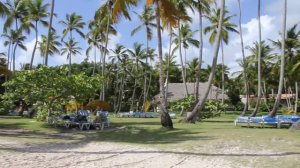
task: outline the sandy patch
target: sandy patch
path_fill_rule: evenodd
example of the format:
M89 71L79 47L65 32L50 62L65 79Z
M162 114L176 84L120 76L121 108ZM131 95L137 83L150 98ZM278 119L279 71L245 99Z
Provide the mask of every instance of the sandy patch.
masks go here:
M275 152L261 146L254 148L250 143L248 147L241 146L242 142L234 141L219 142L212 144L203 144L199 143L187 151L174 148L170 149L158 149L143 145L139 145L120 143L96 142L89 142L79 141L71 142L66 140L67 143L40 144L8 139L0 138L0 158L1 168L61 168L73 168L77 167L96 168L109 168L113 167L136 168L161 168L200 168L213 168L250 167L264 167L263 165L271 166L270 163L275 165L284 159L293 166L300 158L300 153L279 152ZM49 138L68 138L69 133L59 135L53 134L49 134ZM19 132L10 130L6 132L2 130L5 135L23 133L24 137L24 131ZM30 133L27 137L32 138Z
M92 142L84 144L60 144L44 145L42 146L38 145L22 144L22 143L4 140L0 140L0 159L1 167L6 168L18 168L45 167L49 168L68 167L86 167L90 168L120 167L156 167L205 167L209 168L222 167L230 167L230 162L220 158L211 158L205 156L177 151L162 151L142 146L111 143L104 143Z

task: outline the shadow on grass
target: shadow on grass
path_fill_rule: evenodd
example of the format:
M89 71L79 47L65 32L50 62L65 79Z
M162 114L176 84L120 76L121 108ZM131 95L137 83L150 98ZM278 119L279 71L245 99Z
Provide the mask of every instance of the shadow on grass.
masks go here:
M118 142L122 142L138 144L165 144L180 143L186 141L195 140L200 141L207 140L211 140L215 139L215 137L209 136L204 136L198 135L202 133L200 132L192 132L188 130L184 129L178 129L168 130L160 128L146 128L140 127L126 126L125 128L112 132L100 132L96 134L91 134L87 135L87 138L96 141Z
M53 133L37 131L30 131L19 129L5 129L1 128L0 131L0 137L20 138L36 139L38 140L49 139L66 140L78 140L78 137L76 137L72 134Z

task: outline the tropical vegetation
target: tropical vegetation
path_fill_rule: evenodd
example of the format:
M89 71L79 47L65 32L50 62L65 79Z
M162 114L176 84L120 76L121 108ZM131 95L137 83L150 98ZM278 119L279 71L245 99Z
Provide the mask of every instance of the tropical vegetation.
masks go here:
M241 18L242 12L239 0L235 3L239 6L239 23L234 23L237 14L229 13L225 6L225 0L215 3L211 0L149 0L145 1L131 0L105 0L94 14L94 18L86 23L83 18L75 12L66 15L64 20L57 22L64 27L62 31L57 29L52 19L56 17L54 0L50 4L43 0L8 0L0 3L0 19L4 22L1 37L4 49L1 53L0 81L2 85L0 102L12 108L15 101L22 100L28 104L37 105L50 115L53 109L57 110L72 98L81 103L97 100L109 102L113 108L114 114L123 111L144 111L146 105L150 102L152 110L159 109L161 116L161 126L168 128L173 128L173 124L168 112L184 106L185 112L190 111L190 115L185 117L183 122L193 123L201 119L205 111L223 112L228 108L245 109L240 114L254 116L263 109L268 111L270 116L276 115L278 109L284 106L297 113L299 69L300 65L300 32L297 24L290 27L286 26L287 0L282 8L283 22L280 39L262 40L261 33L260 0L258 0L258 39L248 46L244 46ZM137 16L138 26L130 30L132 37L138 33L144 33L145 44L135 41L130 44L117 44L112 47L111 38L119 33L116 24L126 19L131 20L133 16ZM240 36L242 59L235 60L241 68L232 73L230 66L225 64L223 50L230 41L230 36ZM184 83L182 90L186 96L177 102L168 102L168 83ZM30 55L30 62L22 62L21 68L17 68L16 61L19 51L31 49L26 47L25 42L30 35L34 36L34 46ZM68 65L48 67L51 57L63 56L68 60ZM205 43L213 46L212 62L203 62L203 48ZM206 100L213 85L222 91L216 101ZM170 38L168 52L165 52L162 39L165 34ZM199 15L199 27L191 26L192 16ZM188 82L195 83L195 92L190 93L187 86ZM247 98L244 108L236 107L241 105L240 94ZM199 91L199 82L207 82L209 87ZM80 63L75 63L76 58L80 55L86 58ZM191 47L200 54L194 55L187 51ZM44 61L37 65L35 61L40 56ZM85 41L88 47L83 48L79 41ZM284 102L280 101L283 94L287 95ZM209 32L209 41L203 38ZM158 47L153 47L150 43L155 43ZM218 62L220 52L222 62ZM203 21L207 22L204 26Z

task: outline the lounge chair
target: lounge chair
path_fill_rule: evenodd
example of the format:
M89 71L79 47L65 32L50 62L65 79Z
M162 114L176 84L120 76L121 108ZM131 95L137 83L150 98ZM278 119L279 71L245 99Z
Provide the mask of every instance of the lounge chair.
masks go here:
M110 126L109 113L107 111L103 111L105 112L102 112L101 117L99 116L97 116L95 121L90 123L92 125L95 127L99 127L102 131L106 125L108 127ZM98 122L97 117L100 117Z
M276 116L277 117L263 116L262 117L263 120L260 122L263 128L265 125L270 125L277 126L277 128L280 128L280 119Z
M278 116L279 123L278 127L280 128L282 125L286 125L290 126L294 123L295 123L300 120L300 116L294 115L278 115L277 118Z
M74 127L78 126L81 130L87 129L88 131L90 128L91 123L88 121L90 120L89 115L88 113L85 113L81 111L79 111L78 114L68 114L68 115L64 117L64 125L66 128L70 128L72 126L76 126Z
M249 128L250 125L249 124L250 118L248 117L243 116L239 116L235 119L234 124L236 127L238 124L239 123L247 123Z
M247 127L250 127L251 123L254 124L259 124L261 128L262 126L262 121L263 121L262 117L252 117L242 116L238 116L236 120L234 122L235 126L239 125L237 124L239 123L243 123L247 124Z

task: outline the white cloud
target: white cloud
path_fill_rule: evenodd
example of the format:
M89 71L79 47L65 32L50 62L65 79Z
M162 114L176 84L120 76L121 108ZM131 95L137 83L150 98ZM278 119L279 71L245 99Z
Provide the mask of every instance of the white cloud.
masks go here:
M287 22L287 26L288 28L294 25L295 24L300 22L299 15L299 11L300 1L298 0L291 0L287 1ZM283 0L273 0L267 7L266 12L271 15L276 16L278 23L278 25L281 25L282 21L283 7Z
M35 39L33 39L29 41L24 43L27 49L26 51L18 47L16 54L16 69L20 69L23 64L30 63L35 43ZM40 57L40 53L39 49L36 49L33 65L35 65L43 63L43 59L44 58ZM38 38L39 42L41 39L40 35Z
M229 44L225 46L224 45L225 59L225 64L229 66L231 72L236 72L239 68L235 60L241 58L242 58L241 49L240 38L239 34L234 34L230 41L229 39ZM275 17L267 15L265 15L261 17L262 39L268 42L268 39L278 39L279 35L279 30ZM244 46L252 46L254 42L258 40L258 21L255 17L248 22L242 25L243 32ZM247 56L251 53L247 50L245 50L245 55Z

